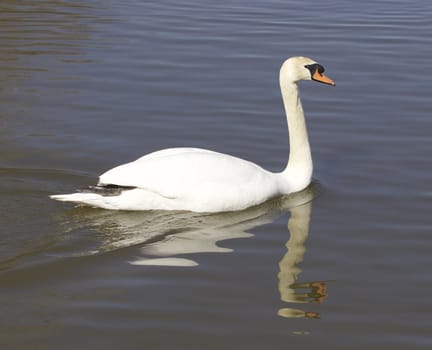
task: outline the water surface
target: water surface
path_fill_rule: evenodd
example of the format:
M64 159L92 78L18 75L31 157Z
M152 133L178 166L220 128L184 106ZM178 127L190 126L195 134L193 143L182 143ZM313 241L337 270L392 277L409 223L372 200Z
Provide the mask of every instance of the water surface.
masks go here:
M155 349L284 349L288 347L304 349L427 349L432 346L429 290L432 285L429 236L431 224L430 154L432 129L429 68L432 5L427 0L406 1L266 1L202 2L180 1L7 1L0 4L0 201L2 229L0 251L0 345L6 349L106 349L151 347ZM309 56L320 62L338 85L334 88L308 82L300 84L314 159L314 186L306 192L241 212L212 215L162 212L118 213L88 208L77 208L47 199L49 194L67 192L96 182L97 176L109 168L160 148L187 146L208 148L249 159L274 172L284 168L288 155L288 138L278 84L278 71L283 59L295 55Z

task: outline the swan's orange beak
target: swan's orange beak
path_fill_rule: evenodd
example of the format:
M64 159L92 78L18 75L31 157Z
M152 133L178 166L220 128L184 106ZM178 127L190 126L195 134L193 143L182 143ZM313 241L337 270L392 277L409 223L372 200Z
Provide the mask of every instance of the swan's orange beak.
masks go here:
M312 79L319 82L330 85L334 86L336 85L334 81L322 73L320 73L318 67L312 75Z

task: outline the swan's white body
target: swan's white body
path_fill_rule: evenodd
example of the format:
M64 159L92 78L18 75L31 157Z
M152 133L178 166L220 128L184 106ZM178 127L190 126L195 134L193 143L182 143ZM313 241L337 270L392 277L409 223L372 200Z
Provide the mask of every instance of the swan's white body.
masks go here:
M274 197L299 191L310 185L313 166L305 122L297 84L297 80L311 80L313 73L308 66L317 66L315 61L302 57L293 57L283 63L280 73L280 83L288 124L290 143L289 161L284 171L277 173L270 172L253 163L236 157L207 150L192 148L176 148L159 151L146 155L132 162L118 166L101 175L98 186L102 188L110 184L126 188L115 195L105 195L101 193L81 192L63 195L54 195L50 197L62 201L69 201L107 209L126 210L186 210L198 212L215 212L240 210L263 202ZM333 85L335 84L321 73L317 80Z

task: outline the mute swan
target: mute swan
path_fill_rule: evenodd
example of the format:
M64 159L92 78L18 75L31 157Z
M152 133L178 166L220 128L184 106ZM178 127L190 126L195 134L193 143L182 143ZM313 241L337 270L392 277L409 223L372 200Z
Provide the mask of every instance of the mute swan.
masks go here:
M274 197L300 191L310 184L313 166L303 110L299 95L297 82L301 80L312 80L335 86L334 81L323 74L324 68L314 60L304 57L293 57L286 60L281 67L279 79L288 125L290 145L289 161L284 171L277 173L272 173L251 162L233 156L202 149L190 148L175 148L158 151L148 154L132 162L115 167L101 175L97 186L71 194L52 195L51 198L61 201L68 201L112 210L184 210L198 212L216 212L241 210L261 203Z

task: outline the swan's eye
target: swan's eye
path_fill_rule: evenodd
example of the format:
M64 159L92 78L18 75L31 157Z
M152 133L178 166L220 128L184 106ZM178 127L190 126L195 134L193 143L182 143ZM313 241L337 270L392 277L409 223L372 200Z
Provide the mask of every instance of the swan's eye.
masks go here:
M311 75L313 75L317 70L319 74L323 74L325 70L323 66L317 63L313 64L307 65L305 65L305 69L306 67L311 73Z

